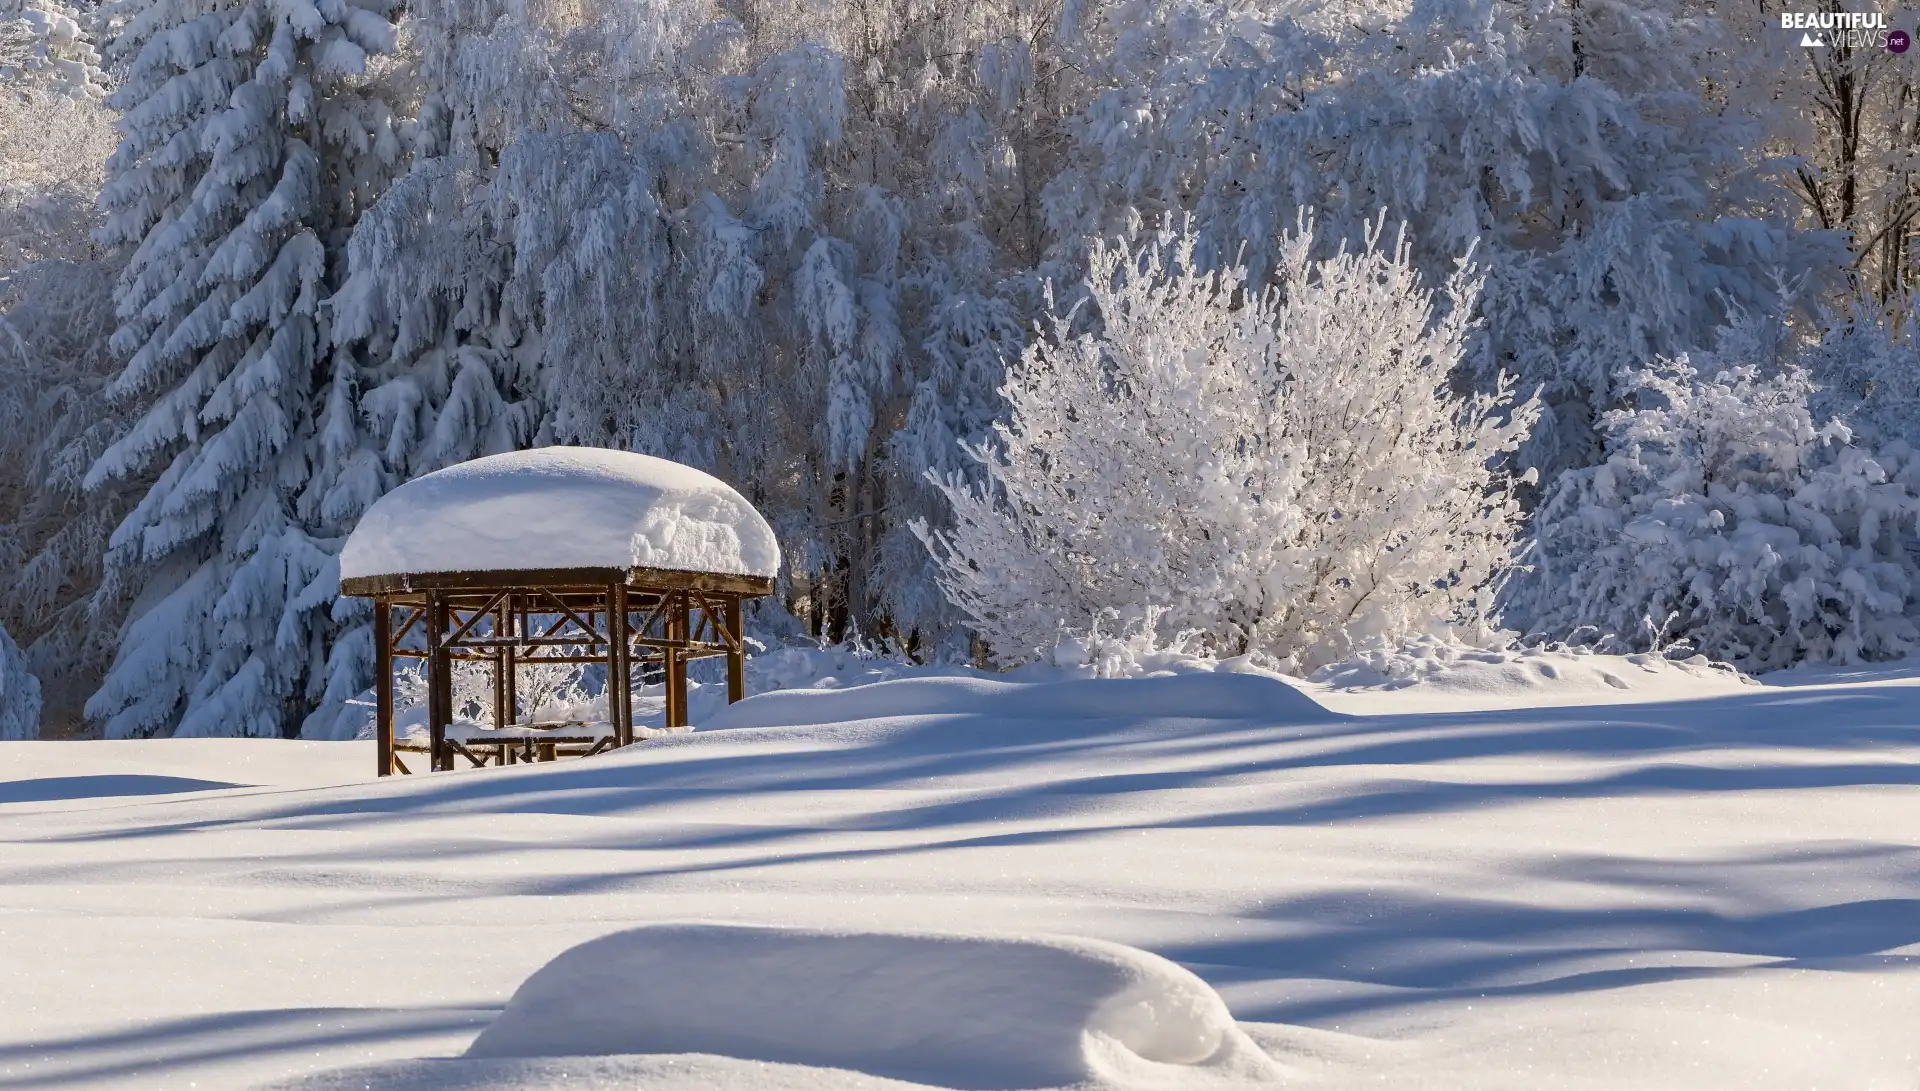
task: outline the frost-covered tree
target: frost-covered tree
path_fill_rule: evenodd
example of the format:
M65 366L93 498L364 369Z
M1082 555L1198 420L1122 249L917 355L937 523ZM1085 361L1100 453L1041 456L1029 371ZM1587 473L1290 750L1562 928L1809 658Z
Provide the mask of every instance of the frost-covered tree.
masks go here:
M15 43L31 47L0 80L0 623L24 644L27 661L40 676L49 728L62 734L80 725L80 708L114 650L113 633L123 602L94 600L107 535L128 504L118 489L88 496L80 487L86 468L114 436L118 417L100 394L114 367L106 342L112 330L111 288L121 257L90 239L105 162L116 142L113 113L98 100L100 76L86 32L64 8L40 4L33 19L0 17L0 36L25 28Z
M327 317L321 307L346 234L398 156L387 105L364 89L368 59L392 49L387 0L158 0L138 11L112 47L128 66L112 102L123 111L124 141L109 163L103 240L134 248L114 296L120 322L112 347L127 360L108 393L138 416L88 473L93 488L143 472L158 476L112 537L107 587L137 584L141 588L112 669L87 708L108 735L276 735L291 730L321 691L336 581L331 542L344 528L328 519L329 488L338 476L328 459L352 447L344 380L326 367Z
M29 668L26 660L4 627L0 627L0 741L37 738L39 732L42 702L39 681Z
M1546 403L1518 463L1550 470L1599 461L1601 416L1628 397L1617 376L1708 344L1729 315L1831 305L1848 230L1905 222L1894 206L1844 223L1796 213L1790 192L1810 164L1821 193L1845 189L1831 166L1779 159L1794 83L1746 32L1696 0L1562 0L1189 4L1062 0L868 0L796 5L757 0L409 0L396 39L385 0L115 0L128 144L114 159L105 248L125 247L113 417L127 434L96 465L93 511L115 487L146 498L116 537L96 605L145 592L94 713L114 733L287 730L304 716L317 733L369 679L364 603L335 600L334 550L368 504L400 480L490 451L557 441L629 447L697 464L741 485L777 526L789 561L779 597L810 632L958 648L959 622L911 525L939 533L954 517L940 483L977 492L985 469L964 455L1007 410L999 388L1048 304L1042 285L1079 283L1092 245L1188 217L1197 271L1242 269L1253 297L1293 276L1287 231L1299 206L1321 208L1318 256L1360 253L1378 216L1410 224L1412 269L1438 285L1471 243L1483 283L1448 389L1504 400L1506 373ZM53 0L0 0L42 12L36 57L68 48ZM1875 117L1901 118L1894 69L1874 68ZM1071 332L1099 336L1104 311L1086 305ZM1228 645L1259 627L1238 615L1218 623ZM1871 167L1893 200L1898 157ZM6 619L37 648L37 628L13 607Z
M1002 360L1021 346L1045 231L1037 200L1073 71L1034 60L1067 10L1014 4L924 8L867 3L795 10L778 4L415 4L413 76L424 96L414 165L362 222L353 246L353 275L336 301L336 338L352 353L383 485L493 444L560 440L631 447L705 466L744 486L777 524L790 559L786 597L825 636L861 629L929 633L944 626L946 609L904 524L914 515L941 517L926 469L955 469L956 439L979 435L995 411Z
M1253 652L1302 668L1338 659L1357 644L1486 620L1495 586L1514 563L1520 513L1506 465L1537 411L1533 401L1515 405L1507 382L1494 395L1460 396L1449 385L1468 341L1477 280L1462 267L1446 282L1438 310L1401 241L1383 248L1372 234L1361 247L1315 261L1310 229L1280 239L1272 287L1253 284L1238 266L1211 273L1198 268L1191 236L1130 248L1094 247L1086 292L1099 320L1097 332L1074 333L1072 313L1059 315L1011 368L1004 390L1010 412L994 443L968 448L985 469L985 487L950 478L940 485L956 514L952 531L920 530L940 566L940 583L1004 662L1022 662L1069 634L1091 634L1107 617L1152 618L1166 636L1195 630L1219 653Z
M1764 124L1751 154L1782 164L1799 219L1805 226L1836 232L1850 244L1852 286L1881 305L1902 311L1916 286L1914 237L1920 221L1920 183L1916 157L1920 152L1920 83L1909 55L1892 53L1876 40L1829 34L1830 46L1802 49L1800 32L1781 29L1778 14L1810 10L1786 0L1759 0L1725 19L1727 63L1715 81L1714 98L1750 112Z
M1051 183L1057 238L1102 231L1106 209L1088 193L1117 193L1148 216L1167 210L1193 213L1204 263L1232 261L1243 245L1257 280L1274 263L1276 240L1298 206L1320 207L1323 230L1354 243L1379 210L1410 225L1421 270L1436 277L1471 243L1486 274L1482 336L1469 362L1484 390L1501 371L1543 388L1544 414L1522 455L1546 474L1597 460L1595 421L1620 398L1613 377L1652 358L1707 346L1732 313L1779 311L1783 271L1831 288L1846 260L1842 239L1798 230L1778 163L1756 153L1768 129L1749 103L1715 97L1732 79L1726 27L1696 6L1673 0L1548 0L1520 5L1479 0L1434 0L1407 6L1341 3L1263 9L1256 18L1231 10L1140 3L1110 8L1097 72L1109 85L1077 120L1078 165Z
M1842 421L1818 422L1809 407L1813 384L1794 361L1772 364L1773 331L1742 326L1714 355L1661 363L1635 376L1636 407L1606 417L1607 459L1602 465L1565 474L1539 509L1534 569L1514 599L1515 612L1543 634L1648 647L1671 640L1758 672L1809 659L1849 662L1908 654L1920 646L1914 611L1920 595L1920 459L1901 441L1876 449L1858 446Z
M1871 294L1850 300L1845 310L1827 318L1821 340L1804 348L1790 342L1781 346L1779 353L1798 353L1798 361L1816 387L1808 401L1816 420L1842 419L1860 443L1873 448L1900 441L1910 446L1920 445L1920 337L1913 308L1920 300L1894 301L1897 308L1891 315Z

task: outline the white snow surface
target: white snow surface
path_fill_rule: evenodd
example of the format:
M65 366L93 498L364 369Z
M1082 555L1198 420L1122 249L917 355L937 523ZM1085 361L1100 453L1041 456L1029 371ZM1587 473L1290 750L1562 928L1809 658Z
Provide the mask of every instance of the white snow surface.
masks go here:
M1535 683L1480 694L1495 705L1532 691L1544 707L1478 709L1442 668L1398 689L1199 670L1138 679L1009 681L958 674L767 694L705 717L700 729L590 760L373 781L368 743L211 740L0 744L0 1087L730 1090L797 1091L1066 1086L1081 1091L1205 1091L1256 1087L1527 1088L1913 1087L1920 992L1920 663L1746 680L1654 667L1652 689L1561 705ZM1621 673L1619 657L1585 657L1589 669Z
M547 447L482 457L409 480L372 504L339 554L342 578L408 573L628 566L771 577L779 571L780 548L768 523L733 487L698 469L647 455L600 448Z

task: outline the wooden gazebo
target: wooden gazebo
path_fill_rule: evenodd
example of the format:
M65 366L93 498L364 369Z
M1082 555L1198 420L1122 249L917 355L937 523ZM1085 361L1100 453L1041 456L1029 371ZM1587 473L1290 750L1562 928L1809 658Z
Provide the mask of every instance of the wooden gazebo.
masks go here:
M688 724L687 664L696 658L725 657L729 702L745 697L743 602L772 592L780 554L769 526L735 490L699 470L647 456L602 449L555 447L482 458L414 479L372 505L342 551L342 593L374 599L378 774L409 773L401 752L424 752L430 770L451 770L459 758L478 766L594 754L635 740L631 689L636 669L664 678L666 728ZM544 663L602 665L606 676L606 722L526 723L517 687L521 668ZM491 676L492 729L453 737L453 663L482 662ZM394 664L407 657L426 661L427 742L395 740Z

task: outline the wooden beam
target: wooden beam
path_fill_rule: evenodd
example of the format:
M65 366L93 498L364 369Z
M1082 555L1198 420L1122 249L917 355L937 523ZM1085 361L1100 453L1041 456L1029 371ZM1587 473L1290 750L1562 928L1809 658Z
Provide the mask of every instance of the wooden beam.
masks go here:
M614 583L609 588L609 692L608 711L616 746L624 746L632 741L631 679L631 648L627 626L629 621L627 588L621 583Z
M365 597L430 589L486 590L543 588L594 591L616 581L639 590L700 590L754 596L771 594L775 587L773 578L740 574L702 572L633 566L629 567L488 570L389 574L345 578L341 582L343 594Z
M444 639L447 629L447 612L443 597L436 591L430 591L428 597L428 641L429 767L432 772L451 767L451 760L445 749L445 733L451 718L451 663Z
M535 592L555 605L563 616L542 635L547 638L555 635L566 620L570 619L588 635L575 643L596 644L605 643L592 619L593 609L587 609L588 617L584 619L558 597L542 589L535 588Z
M728 644L727 657L727 686L729 703L738 702L746 696L744 633L742 621L742 604L738 598L727 598L724 609L724 626Z
M499 687L506 716L505 720L496 720L496 729L518 721L517 667L518 663L518 648L512 642L500 647ZM514 608L515 596L511 592L506 595L500 608L501 632L510 640L514 636L519 616Z
M487 759L477 755L459 740L451 738L444 739L444 744L448 749L448 764L450 769L452 762L452 755L457 753L467 758L475 768L483 768L488 764Z
M481 619L489 615L508 592L501 590L491 594L476 608L469 606L461 607L453 610L453 619L458 621L458 609L466 609L469 615L466 621L458 626L446 641L450 645L460 642ZM452 597L443 595L443 599Z
M376 659L376 753L377 775L383 777L392 775L394 762L394 700L392 642L392 607L386 599L376 599L373 622L373 641Z
M414 626L424 619L426 611L422 608L410 608L406 620L399 630L392 635L391 642L396 645L407 636Z
M674 595L667 613L668 645L664 648L666 697L665 726L670 728L687 726L687 662L681 647L686 640L688 624L688 607L685 593Z

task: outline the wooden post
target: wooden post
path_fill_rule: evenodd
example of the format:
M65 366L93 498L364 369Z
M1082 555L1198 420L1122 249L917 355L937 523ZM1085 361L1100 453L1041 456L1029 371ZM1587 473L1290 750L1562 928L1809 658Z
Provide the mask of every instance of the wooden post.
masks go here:
M683 653L688 631L688 597L682 592L672 592L669 596L666 609L667 645L663 650L666 694L665 727L681 727L687 725L687 709L686 660Z
M392 607L384 596L375 599L373 635L376 663L376 751L377 775L384 777L392 774L394 754L394 692L392 672Z
M507 696L507 680L509 671L505 644L495 644L492 654L492 703L493 721L495 729L504 728L514 720ZM506 608L503 601L494 611L493 626L493 636L495 640L504 640L503 623L506 613Z
M451 768L451 758L445 747L446 729L451 719L451 665L445 638L448 627L448 613L444 592L430 588L426 593L427 605L428 677L429 731L429 770L436 771Z
M728 636L727 669L727 687L729 703L738 702L746 696L745 666L745 638L742 617L743 613L741 599L730 596L725 600L724 621Z
M632 742L631 683L631 652L628 611L629 605L626 585L620 581L609 588L609 611L608 636L610 647L608 712L615 746L625 746Z
M508 723L518 723L517 676L517 647L511 643L501 648L504 676L504 701L508 716ZM524 636L524 627L516 609L516 596L510 593L502 601L501 611L502 637L510 641L520 639Z

